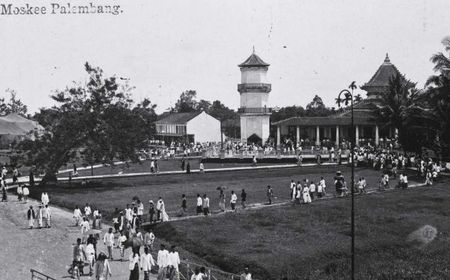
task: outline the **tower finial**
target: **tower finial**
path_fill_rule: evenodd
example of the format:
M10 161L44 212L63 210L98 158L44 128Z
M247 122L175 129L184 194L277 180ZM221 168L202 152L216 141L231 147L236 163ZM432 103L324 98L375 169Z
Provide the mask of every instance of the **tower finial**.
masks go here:
M255 46L253 44L253 54L255 54Z
M386 53L386 57L384 61L386 63L390 63L390 61L388 53Z

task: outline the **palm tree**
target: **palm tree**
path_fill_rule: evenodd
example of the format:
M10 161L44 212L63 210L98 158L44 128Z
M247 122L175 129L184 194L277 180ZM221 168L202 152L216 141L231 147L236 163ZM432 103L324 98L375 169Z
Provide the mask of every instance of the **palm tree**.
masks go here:
M436 146L444 153L445 157L450 155L450 131L450 58L441 52L433 55L430 60L435 64L433 70L438 73L429 77L425 85L426 87L426 93L432 113L432 118L430 124L435 128L436 136ZM444 48L447 52L450 52L450 37L446 37L442 41Z
M422 92L415 89L415 84L405 79L402 75L398 74L389 79L389 86L384 95L381 95L377 106L376 114L379 121L384 124L384 127L393 128L398 131L399 141L403 148L407 150L420 151L420 147L424 144L422 138L418 139L411 139L412 134L413 132L422 131L426 124L424 121L425 115L427 115L428 110L424 105Z

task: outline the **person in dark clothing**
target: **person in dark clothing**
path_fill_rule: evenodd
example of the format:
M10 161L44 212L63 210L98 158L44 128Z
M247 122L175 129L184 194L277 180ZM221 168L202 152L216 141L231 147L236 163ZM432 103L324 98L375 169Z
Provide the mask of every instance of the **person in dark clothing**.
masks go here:
M149 222L152 223L154 222L155 208L154 202L151 199L149 202L150 206L149 204Z
M188 160L186 167L186 173L189 174L190 174L190 163Z
M246 201L247 195L244 188L243 190L242 188L241 197L241 202L242 208L244 208L245 210L246 206Z
M187 204L186 195L184 194L182 194L182 205L181 203L182 213L188 212L187 211Z
M181 168L183 172L185 169L185 158L183 157L181 161Z
M29 176L29 183L32 188L34 185L34 174L32 169L30 169Z

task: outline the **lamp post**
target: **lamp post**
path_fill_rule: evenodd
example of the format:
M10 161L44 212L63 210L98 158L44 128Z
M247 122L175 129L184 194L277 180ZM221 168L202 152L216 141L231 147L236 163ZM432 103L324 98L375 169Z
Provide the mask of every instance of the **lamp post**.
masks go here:
M355 222L354 199L354 149L356 141L355 137L354 114L353 90L357 88L354 80L349 87L350 91L347 89L342 90L339 94L336 100L339 107L341 107L341 102L348 106L350 103L351 115L351 130L352 132L350 144L351 152L351 279L354 280L355 278ZM343 96L341 99L341 94Z

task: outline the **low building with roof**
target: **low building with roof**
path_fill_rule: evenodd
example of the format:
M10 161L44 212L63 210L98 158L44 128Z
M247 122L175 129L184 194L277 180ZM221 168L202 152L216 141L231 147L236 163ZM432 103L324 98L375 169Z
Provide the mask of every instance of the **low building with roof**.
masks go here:
M384 61L369 81L359 88L367 92L367 98L354 105L354 117L356 145L370 143L378 146L380 143L380 139L393 138L395 133L392 128L386 127L378 122L376 115L376 111L379 105L380 97L389 89L389 82L391 78L398 74L405 79L393 63L391 63L387 53ZM282 138L288 138L299 144L306 141L312 145L320 145L325 141L339 146L342 141L350 139L351 131L351 111L348 109L342 112L326 117L294 117L272 123L277 129L276 143L280 146Z
M192 143L217 142L221 142L221 132L220 121L203 111L194 111L196 112L176 113L171 113L164 116L155 122L156 134L159 139L166 141L179 141Z

